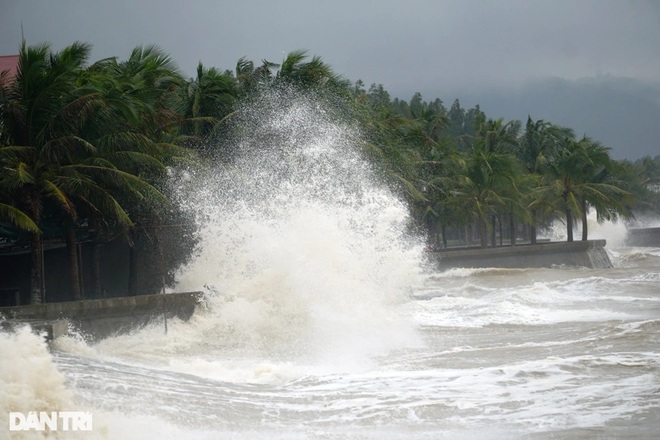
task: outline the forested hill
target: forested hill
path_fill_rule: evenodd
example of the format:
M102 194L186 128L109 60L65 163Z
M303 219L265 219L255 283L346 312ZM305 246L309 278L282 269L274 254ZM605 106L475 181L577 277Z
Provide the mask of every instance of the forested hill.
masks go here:
M468 106L479 104L486 113L500 116L508 120L512 119L525 120L529 114L535 119L550 120L560 125L572 127L577 134L587 134L606 143L611 149L611 155L617 159L635 160L647 155L654 156L660 153L660 141L655 134L655 128L660 118L660 83L644 83L634 79L605 76L572 81L556 78L535 81L524 84L520 88L504 91L487 91L463 90L450 96L440 91L436 93L424 92L428 97L435 96L446 97L448 103L457 97Z

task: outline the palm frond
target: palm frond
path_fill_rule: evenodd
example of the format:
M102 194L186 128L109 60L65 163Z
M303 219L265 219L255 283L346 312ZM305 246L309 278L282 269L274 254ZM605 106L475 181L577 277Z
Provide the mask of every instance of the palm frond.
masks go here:
M19 229L38 234L42 233L40 229L28 215L19 209L11 205L0 203L0 219L8 221Z
M46 195L51 197L70 215L72 219L76 219L76 212L74 204L61 188L51 181L47 180L44 180L43 185L44 191Z

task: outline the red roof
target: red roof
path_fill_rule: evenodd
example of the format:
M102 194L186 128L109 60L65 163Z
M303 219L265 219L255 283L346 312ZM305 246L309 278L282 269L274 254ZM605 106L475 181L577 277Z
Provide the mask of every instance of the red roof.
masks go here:
M10 79L15 77L17 72L18 65L20 56L18 55L9 55L7 56L0 56L0 72L9 71L9 77Z

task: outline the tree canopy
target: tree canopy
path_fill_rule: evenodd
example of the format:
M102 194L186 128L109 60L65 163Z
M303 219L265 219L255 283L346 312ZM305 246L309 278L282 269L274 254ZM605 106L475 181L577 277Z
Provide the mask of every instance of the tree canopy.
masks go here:
M83 239L97 242L123 236L130 244L139 240L140 227L162 225L173 218L185 218L170 201L165 189L166 169L185 163L194 167L210 161L231 161L232 150L223 147L224 126L239 109L238 103L270 87L291 87L338 105L342 113L360 127L365 155L382 172L383 178L409 200L415 222L430 238L431 246L447 245L447 235L462 235L467 244L469 227L485 248L498 225L501 239L503 218L508 218L511 245L520 234L534 243L537 228L558 218L566 223L568 240L573 240L573 224L581 218L583 239L587 240L587 211L594 210L599 220L632 219L634 212L659 209L657 190L660 180L660 156L631 162L617 162L610 157L608 148L587 136L577 140L572 130L544 120L510 121L487 117L479 107L464 109L457 98L448 109L440 99L426 100L417 92L407 101L390 95L383 85L347 81L318 56L300 50L289 53L280 63L239 59L233 72L199 63L192 78L185 79L169 55L156 46L137 46L124 61L117 56L89 63L90 45L78 42L56 52L47 45L21 46L17 77L0 74L0 225L7 241L29 241L32 251L32 303L43 301L43 239L48 236L65 241L70 251L72 299L80 298L76 246ZM177 263L195 246L188 245Z

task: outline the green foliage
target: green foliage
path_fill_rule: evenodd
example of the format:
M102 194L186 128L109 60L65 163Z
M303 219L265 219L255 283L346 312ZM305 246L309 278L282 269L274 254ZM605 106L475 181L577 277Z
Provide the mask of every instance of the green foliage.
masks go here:
M415 220L429 231L479 223L483 245L494 218L502 215L534 225L552 217L564 217L569 225L581 215L586 232L586 211L594 208L600 220L632 217L633 209L659 209L658 195L651 190L660 183L660 156L631 163L612 161L607 148L588 138L576 140L572 130L529 117L524 126L519 122L488 118L478 105L465 110L457 98L448 109L439 98L427 102L419 92L407 100L392 97L382 84L373 84L367 89L361 80L351 85L319 57L302 50L290 52L279 65L263 59L259 65L245 58L238 59L234 73L199 63L193 78L184 79L170 56L155 46L137 46L124 61L113 56L88 65L89 45L77 42L56 53L47 45L21 46L17 78L0 73L0 221L33 236L32 244L38 249L43 231L56 223L87 230L98 242L122 235L168 248L169 272L192 252L192 241L179 246L161 243L153 233L167 222L185 223L186 215L171 204L165 192L167 168L182 163L194 167L207 160L229 161L234 151L225 144L225 129L237 111L239 101L251 99L264 88L301 91L318 98L331 111L360 127L366 154L388 183L409 200Z
M622 182L617 179L616 175L620 168L618 164L610 158L607 148L585 136L580 141L566 137L555 153L553 159L548 162L544 176L544 185L539 192L540 196L538 200L545 200L565 212L568 235L568 240L572 241L573 220L578 216L582 216L583 230L586 230L586 214L589 206L595 208L599 221L608 220L615 220L620 216L628 219L632 218L632 195L623 188Z

